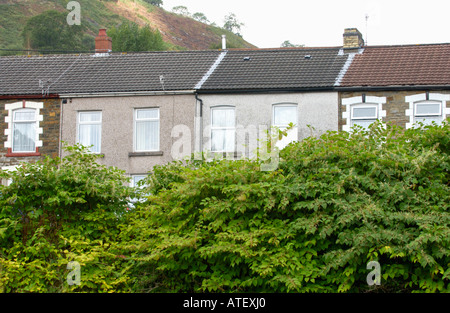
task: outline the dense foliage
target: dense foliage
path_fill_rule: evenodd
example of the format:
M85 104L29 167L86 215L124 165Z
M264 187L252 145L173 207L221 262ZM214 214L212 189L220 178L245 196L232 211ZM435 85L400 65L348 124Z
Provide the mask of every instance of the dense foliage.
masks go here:
M2 172L2 177L12 179L10 186L2 186L0 202L0 292L62 292L83 291L104 292L122 290L126 287L128 279L123 273L126 268L114 250L119 228L128 204L127 199L134 194L124 184L128 181L122 171L112 168L107 168L96 163L97 156L89 153L80 146L66 147L70 155L61 159L57 158L53 159L47 158L34 164L24 164L11 173ZM71 271L67 267L71 261L79 262L81 269L81 278L80 285L68 285L67 278Z
M70 52L83 51L88 51L93 49L94 41L92 37L85 35L86 28L83 24L79 25L69 25L67 22L67 13L54 10L49 10L30 18L27 22L22 34L24 41L24 46L28 48L40 51L42 53L52 53L70 51Z
M125 186L127 179L122 171L97 164L95 156L78 146L67 148L71 154L61 159L46 159L35 164L25 164L14 172L1 175L12 179L12 183L0 189L0 291L7 292L336 292L450 292L450 213L450 124L408 130L375 123L369 131L331 132L290 145L281 151L278 167L275 171L262 171L258 160L197 160L179 161L155 167L139 197L148 199L131 210L127 210L129 199L136 197L133 190ZM366 279L371 270L366 268L370 261L378 261L381 272L381 285L368 286ZM66 280L71 271L66 266L72 261L80 262L81 284L69 285Z
M328 133L318 138L309 138L298 144L292 144L283 150L278 170L271 172L260 171L258 162L246 160L178 163L157 167L148 182L148 191L154 193L147 206L138 210L139 218L134 219L122 234L129 236L128 255L138 261L134 270L141 274L140 286L143 290L193 292L209 291L230 292L357 292L374 291L406 292L417 291L450 292L449 209L450 125L405 130L397 127L375 124L370 131ZM366 265L371 261L378 261L381 267L381 285L368 286L366 279L370 272Z

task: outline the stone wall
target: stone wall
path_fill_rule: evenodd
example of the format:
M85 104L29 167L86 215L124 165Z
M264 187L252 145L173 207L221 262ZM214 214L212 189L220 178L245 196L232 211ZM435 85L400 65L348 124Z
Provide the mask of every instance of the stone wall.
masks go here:
M410 120L405 111L409 108L409 103L404 99L408 96L427 93L424 91L377 91L363 92L341 92L340 95L339 120L338 125L340 130L342 130L342 126L347 124L347 120L342 118L343 114L346 110L346 106L341 104L343 99L362 96L364 94L367 96L386 97L386 104L383 105L383 108L386 112L386 117L381 118L383 122L394 124L398 126L405 127ZM443 91L437 90L436 91L430 90L429 93L450 94L448 90ZM447 108L450 108L450 102L447 100Z

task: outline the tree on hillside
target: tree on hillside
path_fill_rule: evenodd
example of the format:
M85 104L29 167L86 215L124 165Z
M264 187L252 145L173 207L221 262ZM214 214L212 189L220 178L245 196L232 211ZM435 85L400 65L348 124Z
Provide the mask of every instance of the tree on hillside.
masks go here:
M118 27L113 27L106 32L112 39L112 50L115 52L127 52L150 51L160 51L166 49L166 45L162 38L161 33L157 30L153 30L147 25L141 28L136 24L131 22L122 24Z
M285 40L281 45L281 47L302 47L305 45L300 45L291 43L289 40Z
M172 12L176 14L182 15L188 17L192 16L191 15L186 6L176 6L172 8Z
M150 4L155 6L160 7L163 5L163 1L161 0L143 0L146 2Z
M49 10L33 17L28 20L22 33L22 36L24 40L24 45L26 48L39 50L42 54L48 51L87 51L91 46L92 38L90 39L84 34L85 26L83 25L68 25L67 20L67 14L53 10Z
M241 27L245 24L239 21L234 13L230 13L224 17L224 25L223 27L224 29L234 33L237 35L242 36L240 35L241 29Z
M210 22L207 17L206 17L204 13L198 12L197 12L192 15L192 18L202 23L209 24Z

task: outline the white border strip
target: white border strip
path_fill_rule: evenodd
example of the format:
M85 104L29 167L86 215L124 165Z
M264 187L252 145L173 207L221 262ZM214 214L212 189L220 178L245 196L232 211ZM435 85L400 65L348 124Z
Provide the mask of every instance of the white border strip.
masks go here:
M221 62L227 53L227 51L223 51L225 52L221 52L215 62L208 71L203 77L197 84L197 85L193 88L197 90L201 88L202 86L206 81L212 74Z

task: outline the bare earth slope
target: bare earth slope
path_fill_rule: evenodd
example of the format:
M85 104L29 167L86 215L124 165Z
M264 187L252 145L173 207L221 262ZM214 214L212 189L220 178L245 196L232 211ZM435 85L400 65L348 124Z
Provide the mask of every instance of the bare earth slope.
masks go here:
M81 22L88 26L88 35L95 36L100 28L110 28L118 25L124 21L129 20L141 25L149 24L150 26L159 30L163 36L164 40L174 49L185 49L192 50L209 49L213 45L219 45L221 41L221 35L226 34L228 40L233 47L248 48L254 48L255 46L247 42L243 38L219 28L199 22L187 17L168 12L161 8L152 6L140 0L77 0L81 7ZM68 0L0 0L0 49L23 49L23 43L20 35L28 19L45 11L51 9L69 13L70 12L66 7Z

